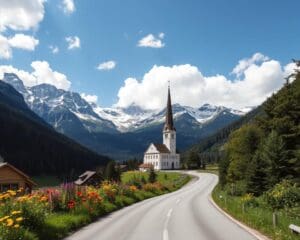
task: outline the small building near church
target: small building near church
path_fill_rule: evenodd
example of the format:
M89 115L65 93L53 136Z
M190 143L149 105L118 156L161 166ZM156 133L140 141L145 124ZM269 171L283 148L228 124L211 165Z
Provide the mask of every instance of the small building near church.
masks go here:
M30 193L35 185L36 186L38 185L33 181L24 173L23 172L12 165L6 162L0 162L0 192L5 192L8 190L17 190L21 188L23 188L25 192L26 193Z
M150 171L150 170L153 166L153 165L148 163L144 163L140 165L139 168L140 171L145 172Z
M90 185L94 186L99 185L99 183L103 180L101 176L94 171L87 171L85 172L79 176L79 177L74 183L79 186L86 186Z
M180 155L176 151L176 130L174 126L173 120L172 107L171 102L170 87L168 87L168 91L167 104L165 124L163 128L163 143L151 143L145 153L144 152L143 164L152 164L155 170L180 169Z

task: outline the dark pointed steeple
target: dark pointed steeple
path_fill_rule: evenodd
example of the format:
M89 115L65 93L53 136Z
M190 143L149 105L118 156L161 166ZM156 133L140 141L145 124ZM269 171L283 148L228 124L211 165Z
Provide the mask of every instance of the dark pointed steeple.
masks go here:
M168 93L167 104L166 115L166 119L164 127L164 131L171 130L175 130L173 122L172 106L171 101L170 91L170 87L168 84Z

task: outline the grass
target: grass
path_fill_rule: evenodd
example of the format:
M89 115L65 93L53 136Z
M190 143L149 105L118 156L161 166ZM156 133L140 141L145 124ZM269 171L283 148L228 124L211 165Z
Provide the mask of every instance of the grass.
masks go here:
M48 187L59 186L61 184L61 180L55 176L43 175L42 176L38 176L32 177L33 180L36 184L37 182L38 187Z
M210 173L218 175L219 174L218 170L219 172L218 165L216 164L210 164L205 166L207 167L205 169L201 169L197 171L199 172L202 173L200 172L206 173Z
M181 187L188 182L192 178L188 175L179 173L171 172L163 173L165 172L159 172L156 180L165 186L173 186L168 188L168 190L161 191L155 192L140 190L136 191L132 197L124 196L117 196L113 203L106 201L103 204L103 212L99 215L97 217L102 217L109 213L127 206L139 201L176 190ZM56 240L61 239L71 233L71 232L92 222L97 218L95 216L93 219L89 214L85 213L70 213L60 212L58 213L52 213L48 215L46 219L45 226L41 231L37 233L39 239ZM130 171L122 174L122 183L128 183L134 179L141 179L143 176L147 181L148 173L144 173L137 171Z
M268 236L272 239L277 240L298 240L300 239L299 235L291 233L288 227L291 223L295 224L299 226L300 224L300 213L298 208L298 213L295 212L297 211L289 212L283 210L278 212L278 224L276 228L273 227L272 218L272 210L268 208L268 207L261 198L255 198L255 204L252 204L252 206L245 207L245 212L243 212L242 207L242 202L241 197L231 196L221 189L219 185L214 189L212 196L215 202L224 210L237 219L249 226L263 233Z
M173 191L181 187L191 180L191 176L189 175L176 172L156 172L157 174L157 181L161 183L163 185L167 185L174 184L174 189L171 190ZM149 173L145 172L135 171L129 171L122 174L121 179L122 183L126 184L135 179L141 180L143 177L147 182Z

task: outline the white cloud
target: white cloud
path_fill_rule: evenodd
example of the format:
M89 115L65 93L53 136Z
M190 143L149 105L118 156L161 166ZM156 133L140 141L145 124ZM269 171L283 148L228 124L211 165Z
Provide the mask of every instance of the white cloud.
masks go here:
M44 15L44 4L45 0L0 0L0 32L2 32L9 28L13 30L27 30L38 27L39 22L43 19Z
M70 37L66 37L65 40L67 41L68 45L68 49L72 50L70 49L80 48L80 40L78 36L68 36Z
M123 86L119 89L117 106L122 107L126 107L132 104L135 104L145 109L160 109L166 106L166 95L168 80L170 80L173 103L177 103L194 107L198 107L205 103L220 105L236 108L242 108L245 106L255 106L260 104L275 91L281 87L285 81L284 77L291 73L295 67L295 64L289 64L283 67L277 60L271 60L267 57L254 54L251 58L242 60L234 69L239 69L235 71L236 79L228 79L223 75L207 76L203 76L197 67L189 64L182 65L166 66L153 66L151 70L145 74L141 80L130 78L126 79ZM247 64L242 63L243 60ZM242 76L241 80L238 76ZM256 60L259 59L259 64Z
M10 45L9 44L8 39L0 34L0 60L1 58L8 59L12 57L12 50Z
M38 44L39 44L39 40L35 39L34 37L22 34L15 34L13 37L9 38L6 37L0 34L0 58L8 59L12 57L12 48L17 48L29 51L33 51Z
M89 103L93 104L97 104L98 100L98 96L96 95L91 95L83 93L81 94L80 94L83 99L84 99Z
M15 34L14 37L13 37L8 40L11 47L18 48L26 50L33 51L38 44L39 44L39 40L35 39L34 37L22 34Z
M164 33L159 33L157 37L152 34L150 34L139 40L138 45L140 47L160 48L161 48L165 46L165 43L162 42L162 40L164 37Z
M4 73L15 73L23 82L25 86L32 86L44 83L47 83L55 86L60 89L68 90L70 87L71 83L64 74L52 70L48 62L44 61L35 61L31 63L31 67L33 68L33 72L29 72L22 70L17 69L10 65L1 65L0 68L0 79L4 79L3 78Z
M74 12L75 10L75 5L73 0L63 0L62 3L62 8L65 14L70 14Z
M232 74L234 74L238 77L239 77L243 74L244 70L248 68L251 65L255 63L260 63L269 60L269 58L260 53L256 53L250 58L246 58L239 61L239 62L232 71Z
M115 68L116 66L116 62L111 60L111 61L104 62L99 64L97 67L98 70L111 70Z
M59 52L59 48L56 46L50 45L49 48L53 54L57 54Z

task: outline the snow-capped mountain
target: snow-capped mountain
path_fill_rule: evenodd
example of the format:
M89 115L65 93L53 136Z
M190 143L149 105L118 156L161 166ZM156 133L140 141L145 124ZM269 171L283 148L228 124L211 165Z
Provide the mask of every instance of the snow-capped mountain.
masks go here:
M122 132L132 131L152 125L163 123L165 119L165 113L166 109L161 110L157 111L145 110L135 106L131 106L127 108L102 108L97 106L93 109L99 116L114 123L115 126L117 126L118 130ZM199 108L195 108L186 106L182 106L178 104L174 104L172 107L175 121L182 115L186 114L195 119L200 125L212 120L220 114L225 114L230 113L234 115L241 116L245 114L245 112L224 107L220 106L214 106L209 104L205 104Z
M90 132L117 132L115 125L110 121L103 119L97 114L93 110L90 104L83 99L78 93L58 89L54 86L49 84L42 84L31 87L25 87L22 81L18 77L17 75L5 72L3 80L11 85L24 96L25 101L32 110L61 132L65 132L65 128L83 128Z
M166 109L158 110L146 110L134 105L124 108L110 107L112 108L103 108L87 101L79 93L58 89L54 86L47 84L42 84L31 87L26 87L16 74L6 73L3 80L13 86L16 90L22 94L28 106L32 110L58 131L99 153L108 155L117 159L124 159L135 156L140 156L150 142L161 141L161 133L165 118L165 113ZM205 104L198 108L196 108L174 104L173 109L174 120L178 136L178 149L184 149L192 144L213 133L245 114L245 112L224 107Z

